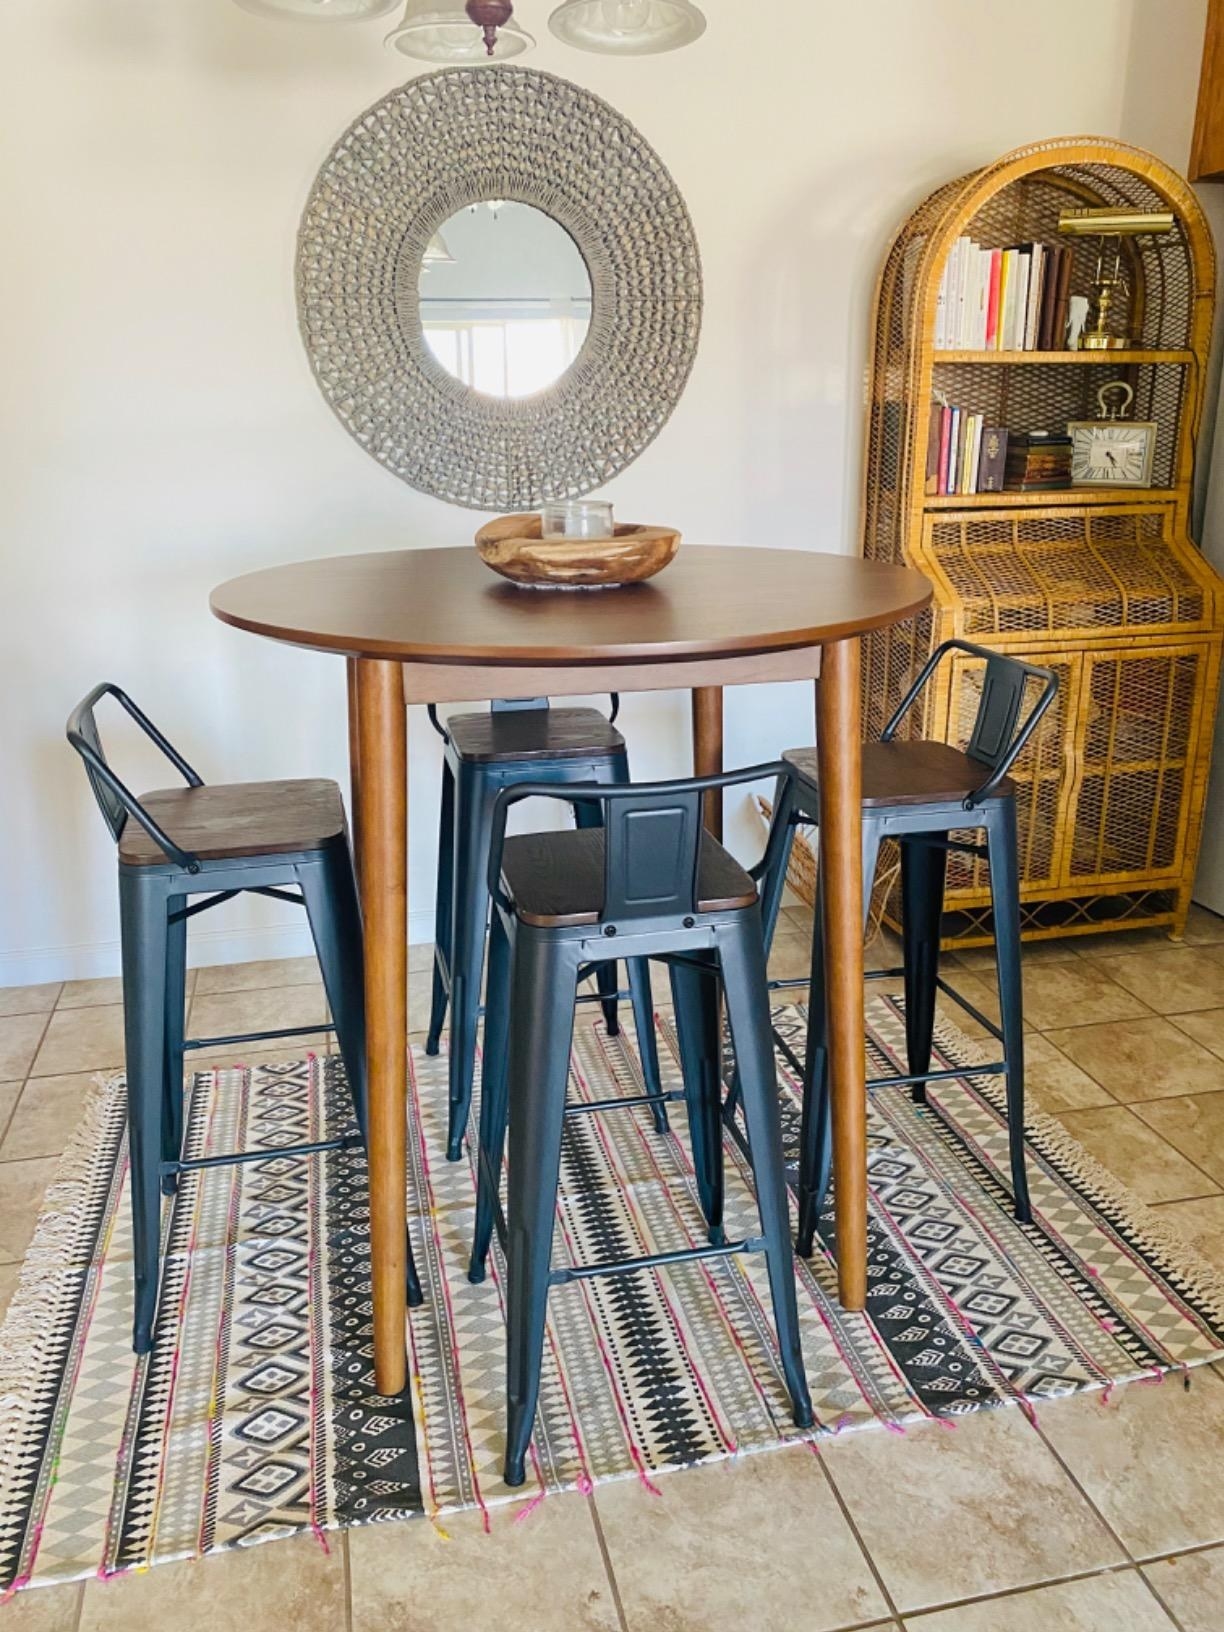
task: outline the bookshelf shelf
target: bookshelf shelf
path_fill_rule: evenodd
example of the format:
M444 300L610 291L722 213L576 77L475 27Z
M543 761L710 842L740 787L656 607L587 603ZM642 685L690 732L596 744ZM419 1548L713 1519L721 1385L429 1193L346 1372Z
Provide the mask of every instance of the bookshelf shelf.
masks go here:
M932 360L935 365L958 365L1024 366L1029 365L1116 366L1164 364L1190 365L1197 361L1194 351L1177 349L1119 349L1106 351L1041 351L945 350L933 351Z
M932 610L907 626L875 633L864 641L864 730L876 736L934 646L952 635L1021 654L1059 674L1060 692L1016 766L1025 934L1031 937L1161 925L1176 939L1184 927L1197 860L1224 637L1224 586L1190 538L1191 489L1213 315L1216 258L1200 206L1189 186L1156 157L1116 142L1067 138L1031 145L940 188L905 222L886 259L876 295L864 498L864 555L923 569L935 584ZM1071 243L1067 293L1089 295L1096 268L1095 241L1059 238L1057 221L1063 208L1093 206L1174 213L1174 229L1161 238L1126 239L1128 300L1118 310L1119 329L1136 343L1115 351L935 349L941 285L953 248L963 236L984 250ZM1150 487L1074 487L1047 491L928 495L926 478L932 402L939 399L1015 437L1097 417L1103 368L1126 380L1135 393L1130 417L1156 424ZM913 732L966 745L980 693L982 664L960 657L940 669ZM983 945L990 936L989 878L979 860L949 861L945 945Z

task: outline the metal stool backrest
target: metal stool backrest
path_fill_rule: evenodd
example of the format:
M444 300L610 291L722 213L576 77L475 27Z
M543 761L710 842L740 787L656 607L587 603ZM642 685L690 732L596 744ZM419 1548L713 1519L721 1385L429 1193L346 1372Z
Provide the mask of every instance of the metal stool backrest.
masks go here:
M966 750L968 756L990 768L991 774L963 800L965 810L973 809L993 792L1005 778L1056 695L1059 682L1055 672L962 640L947 640L934 651L880 735L883 742L892 741L907 712L918 699L944 657L955 650L986 661L980 703ZM1020 717L1026 692L1033 681L1040 683L1040 692L1022 723Z
M491 699L490 711L494 713L534 710L547 710L550 706L550 700L547 696L518 699ZM427 714L434 729L447 743L450 739L449 734L439 718L436 705L430 703L427 707ZM609 694L611 705L609 723L614 723L619 713L621 694L614 692Z
M199 859L176 844L111 769L105 755L95 717L95 706L105 696L114 697L181 775L189 786L203 786L203 780L124 691L115 684L104 682L94 688L73 710L67 722L67 738L82 758L94 795L113 838L118 841L129 818L135 819L173 862L194 874L200 870Z
M500 791L495 801L489 867L489 893L508 910L512 907L501 886L500 871L509 806L529 797L558 799L569 804L599 803L604 834L604 894L599 924L692 915L698 911L703 792L770 778L777 778L778 794L793 772L781 761L702 778L627 785L526 783ZM747 872L754 882L769 872L786 837L779 823L772 826L763 858Z

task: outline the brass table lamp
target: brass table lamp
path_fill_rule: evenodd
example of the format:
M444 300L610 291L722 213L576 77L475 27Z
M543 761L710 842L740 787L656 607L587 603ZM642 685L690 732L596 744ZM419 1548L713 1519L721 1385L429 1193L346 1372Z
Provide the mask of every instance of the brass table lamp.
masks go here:
M1130 349L1135 339L1128 334L1111 334L1108 324L1116 293L1126 296L1129 290L1122 261L1122 238L1169 232L1175 224L1172 212L1149 212L1106 207L1068 209L1060 212L1058 230L1065 235L1075 237L1097 237L1099 241L1090 312L1090 322L1080 338L1080 349L1093 350Z

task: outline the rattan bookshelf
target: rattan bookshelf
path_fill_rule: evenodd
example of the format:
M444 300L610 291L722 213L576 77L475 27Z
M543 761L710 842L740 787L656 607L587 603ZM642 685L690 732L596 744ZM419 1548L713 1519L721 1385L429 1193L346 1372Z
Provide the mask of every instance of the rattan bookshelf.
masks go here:
M911 215L890 250L877 289L864 494L864 554L921 568L936 584L932 611L907 627L880 632L865 641L865 731L876 736L931 646L955 634L1055 667L1062 683L1058 699L1017 768L1025 932L1030 939L1160 924L1176 938L1183 932L1198 851L1224 632L1224 587L1190 537L1191 487L1213 312L1215 261L1209 230L1188 184L1150 154L1113 142L1078 137L1028 146L941 188ZM1032 240L1056 241L1059 210L1084 204L1174 211L1173 232L1126 241L1132 299L1118 314L1140 342L1134 349L1090 352L938 352L933 344L938 288L947 254L962 233L991 248ZM1096 417L1095 391L1113 378L1135 390L1133 415L1158 425L1151 487L931 498L924 493L929 407L937 393L1017 433ZM949 861L945 945L975 945L990 938L989 894L984 868L970 857ZM913 729L964 745L976 708L981 666L962 661L951 667ZM1071 291L1088 294L1095 264L1095 242L1070 238L1075 257Z

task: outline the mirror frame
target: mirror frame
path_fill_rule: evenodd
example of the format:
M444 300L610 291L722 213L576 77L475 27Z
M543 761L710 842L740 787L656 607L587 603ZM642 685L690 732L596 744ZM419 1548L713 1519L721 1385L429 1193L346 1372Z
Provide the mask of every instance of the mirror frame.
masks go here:
M296 277L300 327L315 376L334 413L366 451L411 487L473 509L509 512L587 493L609 481L641 454L666 423L688 380L701 330L701 261L688 209L665 167L638 130L601 99L568 81L538 70L493 65L423 74L390 93L352 123L326 159L309 194L298 237ZM418 286L425 247L450 215L494 197L533 205L569 231L587 265L591 286L591 324L578 358L553 386L526 398L500 399L477 393L449 374L430 352L421 327Z

